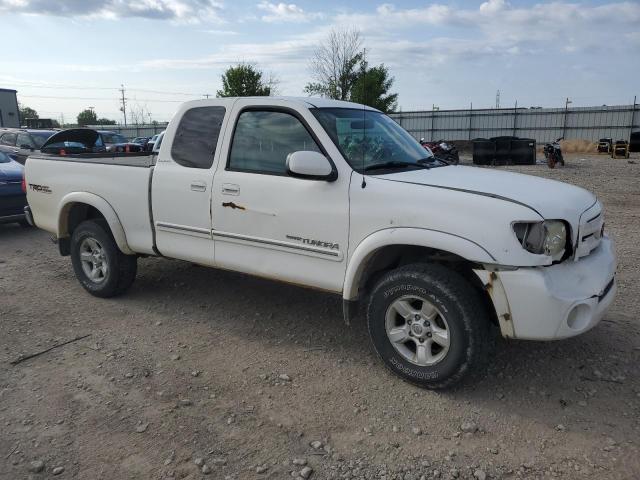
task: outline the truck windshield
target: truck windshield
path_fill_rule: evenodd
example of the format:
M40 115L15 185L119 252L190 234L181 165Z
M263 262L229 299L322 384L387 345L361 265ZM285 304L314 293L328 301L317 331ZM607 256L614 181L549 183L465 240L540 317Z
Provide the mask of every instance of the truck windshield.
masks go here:
M311 110L353 169L359 172L366 171L370 172L377 170L381 171L397 168L406 168L414 165L418 168L422 168L426 165L433 167L447 165L438 160L405 130L389 117L379 112L357 109L335 108L316 108Z

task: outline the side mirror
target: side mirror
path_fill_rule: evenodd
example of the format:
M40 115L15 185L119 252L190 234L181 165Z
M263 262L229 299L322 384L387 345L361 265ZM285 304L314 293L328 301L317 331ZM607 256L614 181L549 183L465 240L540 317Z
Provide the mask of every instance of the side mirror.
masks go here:
M297 151L288 155L286 161L286 166L288 174L295 177L316 180L335 181L337 178L337 172L327 158L321 153L313 151Z

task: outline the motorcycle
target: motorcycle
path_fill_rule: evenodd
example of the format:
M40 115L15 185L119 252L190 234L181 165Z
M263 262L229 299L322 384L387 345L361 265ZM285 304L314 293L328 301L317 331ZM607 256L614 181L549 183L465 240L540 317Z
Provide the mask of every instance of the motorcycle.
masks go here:
M562 136L553 142L546 143L543 149L544 154L548 165L551 169L555 168L555 167L558 162L562 166L566 165L565 164L562 154L560 143L559 144L560 140L564 140Z
M456 148L452 145L448 143L443 140L439 140L435 142L427 142L423 137L420 141L420 144L425 148L429 150L436 158L441 159L451 164L459 164L459 154Z

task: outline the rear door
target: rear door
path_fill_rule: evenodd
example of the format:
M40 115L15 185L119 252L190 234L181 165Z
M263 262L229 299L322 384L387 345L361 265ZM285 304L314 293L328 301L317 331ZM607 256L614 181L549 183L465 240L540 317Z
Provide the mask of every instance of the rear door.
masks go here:
M210 106L199 104L193 107L185 107L176 116L176 120L170 125L165 134L165 142L159 153L153 174L151 196L152 212L156 235L156 244L160 253L169 257L187 260L206 265L214 264L214 248L211 233L211 192L214 164L219 151L220 136L227 110L225 101L218 101Z

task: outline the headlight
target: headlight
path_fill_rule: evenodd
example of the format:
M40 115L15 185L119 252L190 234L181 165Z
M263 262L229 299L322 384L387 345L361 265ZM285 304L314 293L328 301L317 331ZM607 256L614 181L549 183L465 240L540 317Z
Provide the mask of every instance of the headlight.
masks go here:
M564 222L557 220L548 220L543 222L531 223L514 223L513 228L515 233L522 246L528 251L535 254L544 254L551 257L555 260L560 260L565 251L567 240L567 229Z

